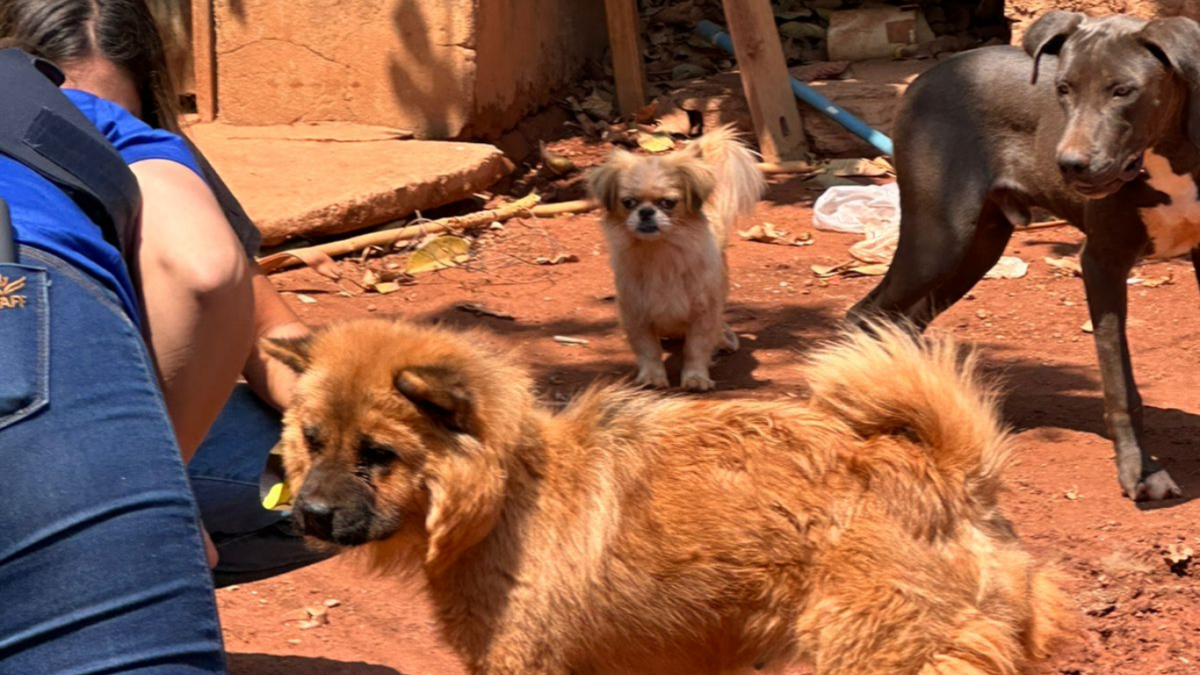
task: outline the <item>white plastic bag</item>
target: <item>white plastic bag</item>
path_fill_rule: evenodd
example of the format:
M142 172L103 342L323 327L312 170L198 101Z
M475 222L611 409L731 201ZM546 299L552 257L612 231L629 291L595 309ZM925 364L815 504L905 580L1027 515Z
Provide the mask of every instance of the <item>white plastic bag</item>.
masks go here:
M816 229L837 232L864 234L866 238L850 247L850 254L856 259L868 264L889 264L898 244L900 212L899 191L896 182L883 185L849 186L837 186L829 188L817 200L813 208L813 224Z
M816 229L839 232L866 234L868 239L882 232L898 229L900 214L899 191L896 182L883 185L847 186L836 186L828 188L816 201L813 208L813 224Z
M814 229L866 235L864 239L850 247L849 252L854 259L867 264L890 264L899 241L900 204L898 183L891 183L883 185L847 186L831 186L817 199L813 207L813 223ZM1028 264L1018 258L1007 256L1001 258L985 278L1022 278L1028 270Z

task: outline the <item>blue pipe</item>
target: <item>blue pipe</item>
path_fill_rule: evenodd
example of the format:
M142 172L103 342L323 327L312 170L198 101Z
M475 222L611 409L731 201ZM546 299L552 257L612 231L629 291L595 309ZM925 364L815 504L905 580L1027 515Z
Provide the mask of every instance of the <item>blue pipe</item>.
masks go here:
M789 76L791 87L795 96L872 145L886 155L890 156L893 152L893 142L888 136L868 125L844 109L834 103L810 87ZM721 27L705 19L696 25L696 33L731 54L735 54L731 40Z

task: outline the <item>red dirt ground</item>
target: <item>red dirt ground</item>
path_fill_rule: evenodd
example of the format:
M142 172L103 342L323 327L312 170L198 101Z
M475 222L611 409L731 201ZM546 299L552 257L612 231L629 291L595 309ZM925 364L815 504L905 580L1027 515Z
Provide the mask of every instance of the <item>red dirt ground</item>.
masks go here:
M1032 263L1027 277L1017 280L988 280L934 325L982 347L989 365L1007 376L1006 418L1018 431L1019 450L1005 506L1031 550L1064 568L1079 610L1080 628L1036 675L1181 675L1200 671L1200 584L1196 567L1172 570L1164 555L1169 544L1189 545L1200 553L1200 501L1200 460L1196 362L1200 324L1193 316L1198 297L1190 265L1180 260L1150 264L1136 271L1146 279L1174 274L1174 283L1153 288L1132 285L1129 330L1138 378L1145 399L1148 440L1188 496L1157 508L1142 508L1120 497L1109 443L1103 435L1102 405L1091 337L1080 330L1087 317L1081 280L1057 276L1042 258L1076 253L1081 237L1070 228L1018 233L1008 251ZM593 378L626 376L634 365L615 320L611 280L595 213L549 220L514 221L482 236L470 266L424 276L390 295L339 296L333 283L305 269L275 276L278 287L315 298L315 304L289 297L306 320L316 323L352 316L393 315L485 328L497 342L520 345L548 401L559 402ZM349 564L335 560L268 581L218 592L233 675L453 675L465 671L438 639L436 627L416 586L403 580L368 578ZM730 250L733 286L728 318L742 337L742 350L716 364L717 397L778 397L803 393L794 365L815 342L831 335L844 311L878 281L874 278L816 280L809 265L841 263L854 236L815 232L816 245L800 248L734 241ZM793 178L776 180L757 217L793 233L810 231L812 193ZM302 631L295 612L329 599L341 602L328 612L328 625ZM477 316L454 308L464 301L514 315L513 321ZM566 252L579 256L579 263L550 266L533 265L534 258ZM587 345L568 346L552 340L557 335L587 339ZM347 276L362 274L346 261Z

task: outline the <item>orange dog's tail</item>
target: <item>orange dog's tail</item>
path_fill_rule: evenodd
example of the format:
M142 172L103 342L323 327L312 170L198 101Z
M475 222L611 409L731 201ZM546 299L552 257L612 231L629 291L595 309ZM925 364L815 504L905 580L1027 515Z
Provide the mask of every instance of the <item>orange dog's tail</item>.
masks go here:
M711 200L720 221L719 226L725 233L732 228L739 215L750 215L766 191L766 182L758 166L756 154L742 142L739 134L732 125L723 125L705 134L695 141L703 160L713 168L715 185Z
M932 463L945 477L963 485L968 494L984 503L993 503L1001 484L1000 476L1009 456L1008 434L997 417L995 388L982 380L973 351L963 350L949 337L917 337L899 326L879 322L864 330L854 330L828 347L818 350L809 363L807 374L812 391L811 405L847 422L863 438L885 434L912 433L928 451Z

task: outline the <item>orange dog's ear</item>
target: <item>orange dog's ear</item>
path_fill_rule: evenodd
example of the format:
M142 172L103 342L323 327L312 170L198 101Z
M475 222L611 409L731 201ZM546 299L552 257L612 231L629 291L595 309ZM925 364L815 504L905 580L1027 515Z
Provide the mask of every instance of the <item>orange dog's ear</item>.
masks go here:
M476 437L461 434L457 449L429 458L426 471L426 485L431 499L425 525L428 541L425 563L427 570L431 571L448 566L462 553L479 542L493 530L500 516L504 502L506 475L499 453Z
M286 365L294 371L301 374L311 365L311 351L313 335L309 334L300 337L288 338L264 338L260 343L263 349L268 355Z
M457 432L455 447L429 457L426 466L426 483L430 496L430 505L426 520L426 531L429 538L426 559L427 568L444 567L469 547L477 543L493 529L500 513L505 487L505 475L500 454L486 443L486 430L478 423L474 398L463 373L434 365L405 369L395 376L396 389L426 414L450 431Z
M606 210L611 212L617 210L620 205L620 176L627 168L637 161L637 156L619 147L606 162L592 170L588 175L587 182L588 190L596 201Z
M422 411L450 430L473 434L474 407L472 397L461 374L446 368L431 366L409 368L397 374L394 381L396 389Z

